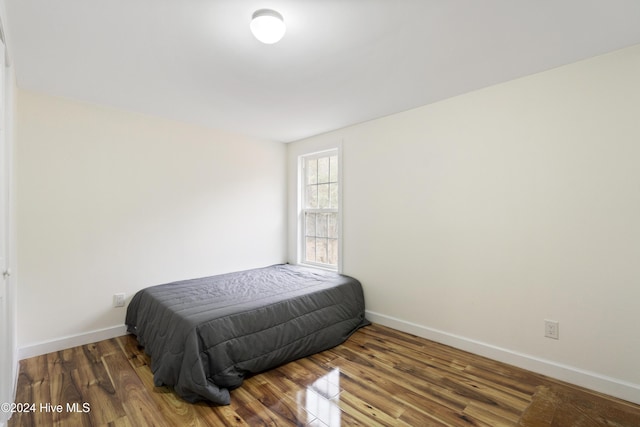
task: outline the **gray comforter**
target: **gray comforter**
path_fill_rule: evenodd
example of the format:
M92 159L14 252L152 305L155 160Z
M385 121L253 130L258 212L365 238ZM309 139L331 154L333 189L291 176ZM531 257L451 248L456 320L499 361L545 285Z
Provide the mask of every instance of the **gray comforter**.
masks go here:
M146 288L135 294L127 309L126 322L129 332L136 335L139 343L151 357L155 386L170 385L186 401L208 400L221 405L230 403L229 390L240 386L246 376L263 371L293 360L333 347L343 342L360 327L366 325L362 287L356 279L335 273L292 265L276 265L270 267L178 282Z

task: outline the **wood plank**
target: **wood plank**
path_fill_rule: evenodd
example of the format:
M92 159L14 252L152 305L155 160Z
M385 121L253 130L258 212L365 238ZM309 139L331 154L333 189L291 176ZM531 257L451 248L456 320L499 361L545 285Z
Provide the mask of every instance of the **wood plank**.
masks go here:
M447 376L451 378L460 378L464 382L478 388L478 384L487 384L494 388L501 390L515 398L506 398L510 402L515 403L520 411L529 404L533 388L528 387L526 392L519 390L519 386L524 382L514 378L523 370L519 370L511 377L512 372L503 372L500 376L494 372L473 366L469 363L481 364L481 366L487 366L487 361L477 356L468 360L460 360L458 352L446 346L438 346L434 349L427 349L423 346L417 346L406 341L395 338L397 334L393 334L387 342L380 339L367 345L361 344L361 349L371 349L372 353L388 358L388 363L392 365L397 369L404 370L409 373L414 373L420 368L424 374L431 371L439 376ZM495 386L503 383L507 384L501 387ZM429 352L426 358L425 350ZM519 399L519 403L515 399Z
M398 425L415 427L413 426L425 426L438 427L456 425L444 421L437 416L437 414L432 414L427 411L422 411L412 407L407 407L397 419Z
M480 401L510 410L515 413L521 412L529 403L529 396L505 387L497 387L491 380L470 375L459 369L452 369L445 365L437 366L431 363L424 363L418 353L410 349L404 348L399 348L393 344L382 347L375 344L361 347L361 353L372 355L382 355L388 365L426 383L441 385L461 396L476 401Z
M81 400L80 404L89 403L92 409L88 413L92 425L100 425L110 423L126 415L122 402L116 394L115 387L102 363L95 363L91 364L80 364L79 367L71 372L72 383L81 396ZM72 413L66 413L71 417Z
M129 361L123 352L108 354L102 357L110 378L114 386L118 400L122 403L127 420L126 422L135 425L162 425L164 418L158 415L162 412L159 407L146 391L144 385L133 369L130 369Z
M273 412L268 408L261 405L259 401L255 400L244 405L237 409L237 414L251 426L257 425L266 426L294 426L301 425L282 417L278 414Z
M359 395L367 393L371 390L379 392L384 389L384 394L388 399L413 408L425 415L424 419L435 419L455 426L462 416L462 412L468 400L459 398L447 390L443 389L436 390L420 384L416 384L415 379L396 375L382 366L374 367L363 367L359 364L349 360L335 359L333 363L341 369L341 373L351 381L360 387Z
M117 340L121 349L125 354L127 358L134 368L138 368L144 366L151 366L151 360L149 356L145 353L143 348L138 343L134 335L125 335L117 338Z
M42 385L45 380L43 373L39 375L37 369L39 358L33 358L20 361L19 372L17 383L16 397L15 404L35 405L39 398L34 395L34 388ZM26 411L14 412L9 422L17 426L31 427L38 425L44 425L45 420L42 419L42 415L39 411ZM44 386L45 391L48 388ZM44 399L49 399L48 396Z
M369 364L365 359L349 349L337 350L344 356L344 360L336 359L335 365L341 367L344 374L349 373L353 381L364 381L378 389L391 390L394 396L401 396L405 401L413 406L419 406L425 397L443 407L455 411L460 411L466 406L468 399L442 386L440 382L445 380L441 377L427 381L395 370L383 364Z
M249 381L243 384L243 389L256 398L256 401L252 401L247 407L252 407L259 402L264 409L265 413L269 413L269 418L277 421L276 425L305 425L317 417L308 412L308 408L298 404L298 402L289 398L283 398L282 393L277 388L266 382L253 381ZM247 419L250 424L251 419Z
M250 425L240 417L236 411L237 407L227 406L213 406L207 403L200 402L195 404L194 404L196 411L196 416L202 418L205 423L211 426L246 427Z
M210 405L200 403L192 404L183 400L168 387L155 387L153 380L153 375L150 369L151 360L131 334L117 338L120 348L145 390L147 395L159 410L156 416L164 421L166 425L195 426L244 425L241 420L235 421L236 413L231 416L227 413L223 419L210 411Z
M384 426L393 425L397 418L387 413L382 409L371 404L371 394L365 394L355 395L347 391L345 391L340 394L339 398L335 399L333 404L361 421L370 423L370 425L380 425Z
M516 425L520 417L519 415L514 415L512 412L503 410L492 405L484 404L486 403L472 401L463 411L464 415L479 422L495 427L504 427Z
M335 398L339 395L344 396L343 391L349 393L360 396L367 405L377 409L383 413L378 419L389 417L396 420L406 409L407 405L393 390L388 381L383 384L376 384L376 380L366 381L359 381L359 375L351 372L348 368L349 365L347 361L341 362L334 358L333 363L337 366L339 363L343 368L334 367L323 377L308 388L329 399ZM314 366L319 366L318 361L312 357L300 361L301 365L310 370L314 369ZM385 389L386 393L380 393L380 387L390 387Z

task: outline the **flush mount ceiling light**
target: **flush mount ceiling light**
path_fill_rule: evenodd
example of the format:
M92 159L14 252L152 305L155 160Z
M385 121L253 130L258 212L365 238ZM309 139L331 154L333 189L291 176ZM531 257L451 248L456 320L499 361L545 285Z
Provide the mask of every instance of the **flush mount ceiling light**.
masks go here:
M278 42L284 35L286 28L282 15L274 10L266 9L261 9L254 12L252 16L252 20L250 24L250 28L254 36L263 43L268 44L272 44Z

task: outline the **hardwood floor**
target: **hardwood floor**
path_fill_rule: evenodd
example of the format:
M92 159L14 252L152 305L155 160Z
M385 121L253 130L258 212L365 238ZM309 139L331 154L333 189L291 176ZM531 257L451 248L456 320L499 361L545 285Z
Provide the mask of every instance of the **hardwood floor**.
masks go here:
M9 422L9 427L46 426L314 426L360 425L372 426L640 426L640 406L592 392L501 363L493 361L378 325L371 325L360 330L342 345L252 377L231 393L232 402L229 406L215 407L206 403L190 404L183 401L168 388L154 387L149 360L133 336L124 336L21 361L16 405L22 405L24 412L16 413Z

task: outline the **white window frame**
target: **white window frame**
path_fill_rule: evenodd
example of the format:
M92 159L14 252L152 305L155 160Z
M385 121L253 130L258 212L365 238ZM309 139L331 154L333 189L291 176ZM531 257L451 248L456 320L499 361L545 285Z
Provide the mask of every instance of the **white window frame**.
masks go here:
M298 264L340 272L342 271L342 261L343 257L342 242L342 208L343 204L342 197L343 192L342 153L341 147L337 146L332 148L303 154L298 157L298 252L297 260ZM332 156L337 156L338 170L338 205L337 209L315 209L305 208L306 193L305 192L305 161L311 159ZM307 212L333 212L337 213L337 229L338 239L337 246L338 254L336 267L335 265L306 261L305 214Z

